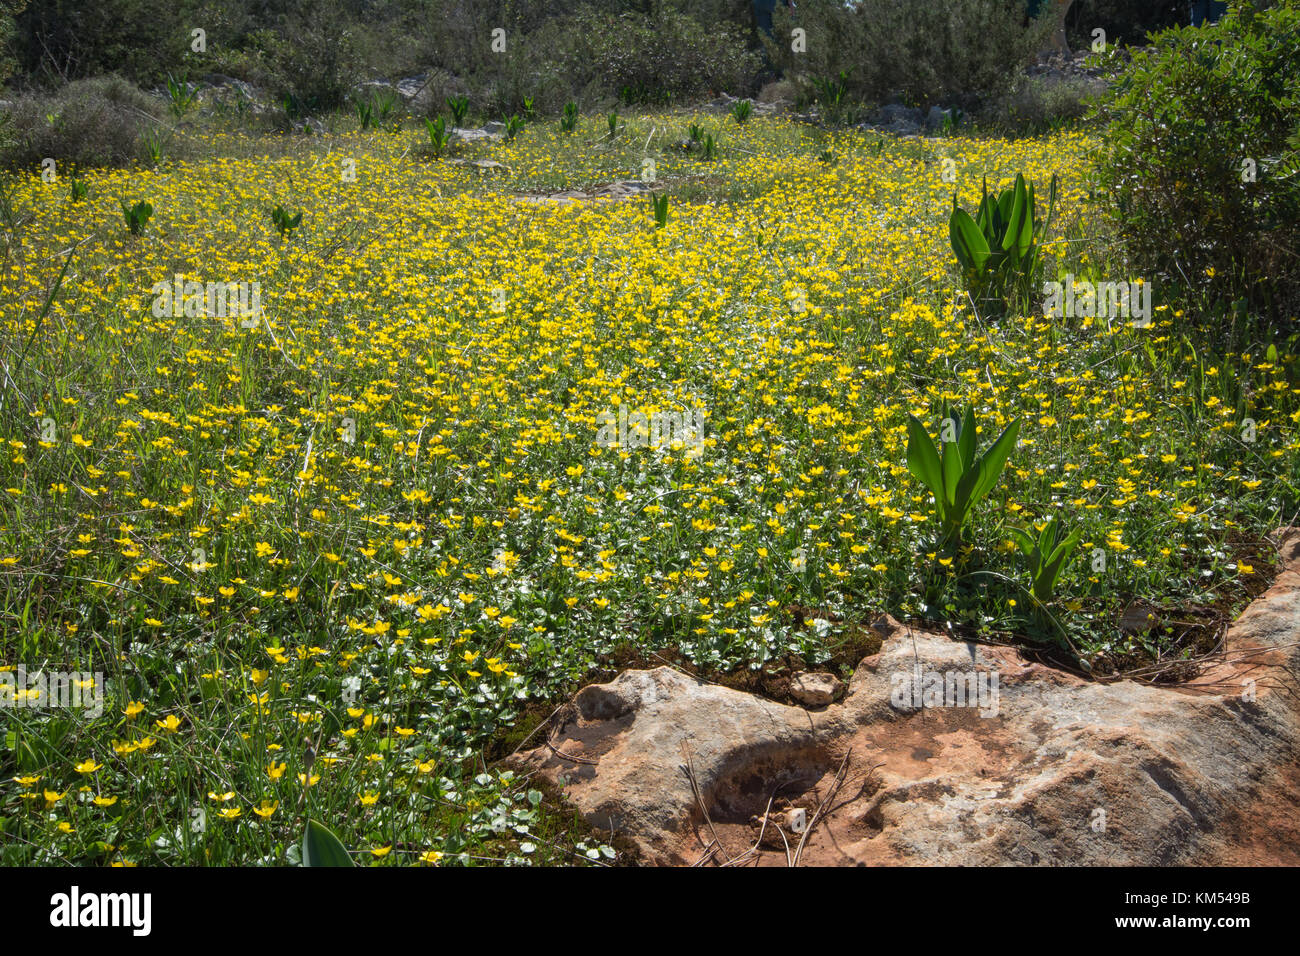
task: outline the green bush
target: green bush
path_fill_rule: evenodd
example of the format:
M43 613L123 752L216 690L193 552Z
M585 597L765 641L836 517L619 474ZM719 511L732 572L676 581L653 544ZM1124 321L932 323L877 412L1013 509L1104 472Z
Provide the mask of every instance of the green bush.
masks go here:
M53 95L28 94L18 97L8 115L7 141L0 155L0 162L11 168L26 168L34 171L44 158L54 158L60 169L127 166L145 157L145 134L156 130L164 111L161 102L145 94L121 78L112 76L71 82Z
M35 0L16 16L16 48L23 71L39 82L47 84L114 73L138 83L157 84L169 72L182 70L189 50L191 15L196 4L188 0Z
M426 63L432 63L431 82L412 107L418 114L430 116L444 110L447 95L468 94L475 116L525 115L530 98L536 113L558 115L568 101L576 101L587 110L600 110L618 104L659 104L689 100L721 90L742 94L750 92L761 67L761 57L747 49L744 31L729 23L704 25L692 16L661 5L655 13L616 11L617 4L607 2L583 6L572 13L555 13L544 19L519 15L517 19L485 20L481 9L467 9L463 21L430 25ZM491 52L488 37L498 22L507 33L505 52Z
M1087 77L1042 75L1020 77L1009 92L993 101L979 115L980 122L1001 132L1033 135L1051 131L1076 122L1087 116L1092 102L1105 87L1104 81Z
M656 104L680 101L721 91L743 94L751 91L762 64L758 56L746 49L745 37L739 29L727 24L701 24L687 14L665 10L652 17L605 13L589 9L569 18L546 25L537 40L554 51L555 64L575 88L615 97L625 104Z
M1285 0L1263 13L1243 2L1215 26L1177 28L1158 35L1153 54L1140 53L1098 105L1097 115L1109 124L1100 172L1104 194L1115 214L1118 230L1134 266L1150 280L1186 287L1208 305L1241 302L1276 319L1300 313L1300 41L1300 11L1295 0Z
M351 0L264 0L257 7L244 0L221 5L210 14L214 36L210 36L205 68L242 79L269 92L280 112L275 125L289 127L304 116L341 108L366 72L359 47L386 34L392 24L376 15L367 19ZM393 63L380 59L375 62L377 75L383 75Z
M349 30L340 28L336 31L318 22L287 21L280 29L258 31L253 35L250 62L255 63L253 77L268 88L278 101L290 103L289 112L297 116L342 106L361 75Z
M845 72L848 98L859 103L879 104L896 97L916 106L950 102L969 110L1006 92L1036 51L1044 45L1052 25L1045 16L1026 24L1024 0L862 0L850 6L838 0L802 0L792 12L778 4L775 20L775 41L765 41L770 56L788 75L800 77L810 99L818 81L835 81ZM806 30L806 52L793 51L790 36L795 26Z
M16 18L25 8L27 0L0 0L0 85L4 84L18 69L19 65L15 55L18 32Z

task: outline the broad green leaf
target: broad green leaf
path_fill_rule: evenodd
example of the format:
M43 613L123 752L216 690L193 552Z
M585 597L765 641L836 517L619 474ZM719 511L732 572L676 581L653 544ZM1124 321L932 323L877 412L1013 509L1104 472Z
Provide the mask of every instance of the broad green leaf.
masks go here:
M943 481L939 458L933 442L923 424L914 416L909 414L907 423L908 431L907 461L909 472L926 485L938 501L943 500Z
M1015 200L1015 190L1005 190L998 199L996 211L998 218L997 240L1000 245L1006 234L1007 225L1010 221Z
M963 473L959 451L956 442L944 442L941 454L941 465L945 499L950 506L957 502L957 493L958 485Z
M950 235L954 251L965 268L983 271L990 254L989 246L977 225L963 209L956 209L950 219Z
M1023 554L1027 557L1032 556L1035 546L1033 540L1029 534L1020 528L1012 527L1007 529L1007 532Z
M980 468L976 466L967 470L961 477L957 485L954 497L955 501L955 512L959 522L964 521L966 515L978 497L974 493L980 478Z
M1040 552L1045 555L1049 553L1053 547L1056 531L1056 519L1051 519L1044 526L1040 534L1038 542L1038 547Z
M970 469L974 463L977 431L974 417L973 406L967 408L965 415L961 423L958 439L958 446L963 473Z
M978 500L986 495L996 483L1010 454L1015 448L1021 419L1015 419L1004 431L992 447L981 456L979 464L981 477L974 490L973 500Z
M1024 215L1020 225L1019 232L1016 239L1017 258L1024 258L1030 251L1034 243L1034 213L1035 205L1031 185L1028 189Z
M1079 529L1069 535L1060 544L1056 545L1047 560L1048 564L1063 561L1079 542L1083 531Z
M1071 535L1059 546L1051 559L1045 563L1034 586L1035 595L1042 601L1046 601L1050 599L1064 563L1079 541L1082 532L1080 528Z
M320 823L309 819L302 840L302 860L305 867L349 867L356 865L343 845L331 831Z
M1018 174L1014 188L1010 191L1011 195L1011 204L1006 216L1007 220L1006 232L1002 239L1001 246L1004 250L1009 251L1019 248L1020 238L1024 229L1028 208L1028 202L1027 193L1023 176Z

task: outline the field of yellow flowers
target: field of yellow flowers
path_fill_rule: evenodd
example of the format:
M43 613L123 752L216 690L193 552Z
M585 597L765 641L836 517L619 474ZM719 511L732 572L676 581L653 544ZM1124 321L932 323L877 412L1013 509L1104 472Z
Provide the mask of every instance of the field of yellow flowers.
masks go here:
M0 718L0 863L293 863L307 817L327 823L364 863L612 861L617 854L492 760L522 736L519 721L608 670L618 650L668 651L706 673L827 659L875 612L950 623L975 636L1071 644L1082 663L1193 652L1119 634L1114 616L1133 597L1172 607L1238 607L1268 571L1252 548L1296 497L1300 403L1285 341L1215 355L1159 297L1149 329L1115 318L977 317L962 292L946 230L955 190L966 208L1020 172L1043 187L1055 172L1062 185L1048 277L1116 275L1089 204L1091 135L897 141L861 131L826 133L774 118L628 116L614 138L593 118L571 136L548 122L467 154L502 164L488 169L422 155L415 133L358 132L299 143L211 134L205 160L85 174L85 199L35 173L15 185L0 264L0 512L0 673L14 688ZM937 433L943 400L978 409L983 443L1017 417L1022 438L995 492L976 510L965 553L938 554L930 497L904 463L909 412ZM1003 530L1057 518L1084 536L1058 587L1055 637L1030 628L1022 568ZM641 176L648 149L669 216L658 229L648 199L551 203L533 195ZM607 443L600 429L641 420L703 423L672 441ZM261 315L204 315L207 282L256 288ZM75 674L102 708L63 707L29 683L46 671ZM711 164L673 147L691 121L706 125L723 145ZM126 229L121 204L154 207L139 236ZM278 204L303 220L282 235L269 214Z

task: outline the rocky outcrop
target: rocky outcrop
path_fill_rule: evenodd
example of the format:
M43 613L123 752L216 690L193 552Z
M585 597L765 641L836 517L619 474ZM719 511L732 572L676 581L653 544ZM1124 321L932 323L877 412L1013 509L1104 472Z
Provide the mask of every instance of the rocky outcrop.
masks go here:
M631 179L617 181L597 187L590 191L569 190L551 194L527 195L518 197L525 201L541 203L557 203L561 204L601 199L624 200L636 198L656 189L656 184L641 180Z
M1012 648L963 643L881 619L882 650L860 664L842 702L811 711L779 704L696 679L669 668L626 672L611 683L587 687L555 718L547 744L518 758L523 766L553 780L591 823L631 837L647 862L669 864L734 861L813 864L1106 865L1300 862L1300 831L1293 808L1300 802L1300 702L1294 677L1300 664L1300 533L1289 531L1281 543L1285 571L1227 632L1224 653L1194 680L1177 686L1093 682L1029 661ZM809 823L806 836L781 830L775 806L785 818L800 807Z

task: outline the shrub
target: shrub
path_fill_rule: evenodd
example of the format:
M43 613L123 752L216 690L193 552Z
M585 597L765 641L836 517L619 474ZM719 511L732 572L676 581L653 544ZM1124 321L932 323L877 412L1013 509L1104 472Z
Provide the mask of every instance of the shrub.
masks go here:
M58 82L113 72L138 83L159 83L168 71L181 69L189 48L187 5L170 0L39 0L28 3L16 19L16 46L21 65L29 75L43 82Z
M19 65L15 56L18 31L15 17L26 7L26 0L0 0L0 84L5 83L17 70Z
M1022 76L1008 93L989 104L979 117L981 121L1001 131L1030 134L1043 133L1080 120L1087 116L1092 102L1105 87L1104 81L1087 77L1053 76Z
M1110 123L1100 175L1123 242L1136 267L1158 282L1183 284L1207 303L1244 302L1277 318L1295 315L1300 307L1300 43L1300 11L1295 0L1286 0L1263 13L1244 2L1217 25L1169 30L1158 36L1153 54L1140 53L1099 104L1097 115Z
M747 50L742 32L729 24L702 25L687 14L664 10L651 18L629 14L616 15L588 9L570 18L549 23L538 36L538 43L549 43L557 66L577 89L594 88L627 104L654 104L678 101L718 91L745 93L755 84L761 64L759 57Z
M922 107L938 102L955 103L968 110L1006 91L1043 42L1052 25L1048 16L1026 23L1024 0L862 0L850 6L837 0L803 0L792 13L778 5L775 34L782 42L765 41L770 56L788 73L803 77L805 87L821 82L839 82L843 73L847 97L862 103L882 103L896 97ZM807 31L806 52L794 52L787 39L795 25Z
M144 158L146 134L155 129L163 111L160 103L117 76L72 82L53 95L23 95L15 101L9 116L8 142L0 156L6 166L34 169L45 157L53 157L61 168L125 166Z
M262 20L266 27L249 33L244 39L242 52L220 63L233 73L269 89L278 103L288 104L286 112L295 117L341 107L362 76L361 62L356 45L356 31L359 25L344 8L325 0L305 0L275 17Z

